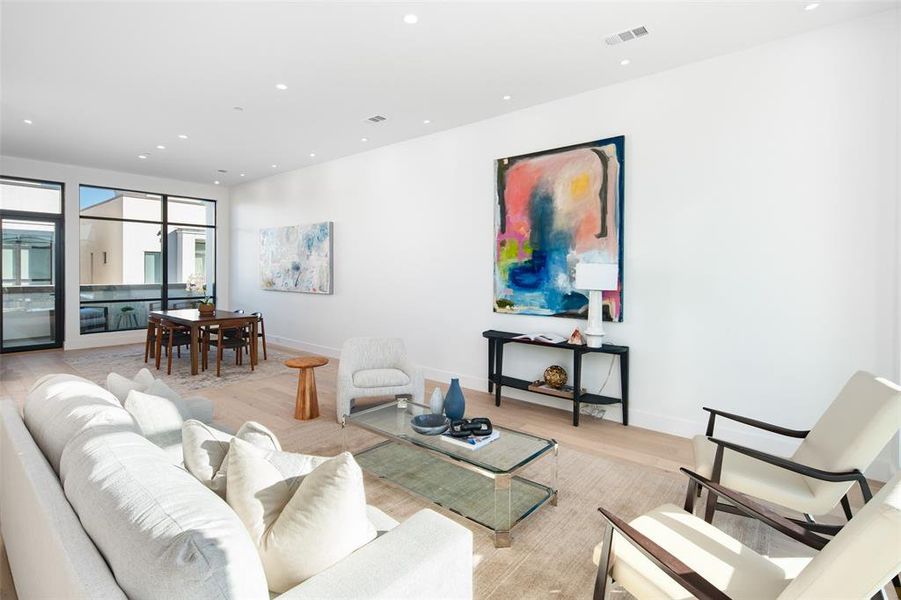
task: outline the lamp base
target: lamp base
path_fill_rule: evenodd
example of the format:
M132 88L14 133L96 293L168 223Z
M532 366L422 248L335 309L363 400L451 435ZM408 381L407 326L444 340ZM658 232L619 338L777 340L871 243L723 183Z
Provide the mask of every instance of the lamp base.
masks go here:
M586 341L586 345L590 348L600 348L603 344L604 333L596 334L591 334L587 332L583 333Z

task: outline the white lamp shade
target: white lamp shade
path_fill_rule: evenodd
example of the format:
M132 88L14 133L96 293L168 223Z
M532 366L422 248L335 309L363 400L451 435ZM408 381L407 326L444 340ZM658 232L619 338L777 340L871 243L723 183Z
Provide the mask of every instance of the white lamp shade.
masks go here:
M618 286L618 264L596 263L579 263L576 265L575 284L575 288L585 290L616 290Z

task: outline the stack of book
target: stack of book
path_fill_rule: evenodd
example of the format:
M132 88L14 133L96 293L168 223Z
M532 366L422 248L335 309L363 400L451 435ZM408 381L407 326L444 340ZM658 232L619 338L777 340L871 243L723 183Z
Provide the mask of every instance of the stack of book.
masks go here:
M473 450L483 447L492 442L500 437L500 432L496 430L486 436L475 436L471 435L465 438L457 438L453 437L447 433L442 434L442 439L447 442L458 446Z

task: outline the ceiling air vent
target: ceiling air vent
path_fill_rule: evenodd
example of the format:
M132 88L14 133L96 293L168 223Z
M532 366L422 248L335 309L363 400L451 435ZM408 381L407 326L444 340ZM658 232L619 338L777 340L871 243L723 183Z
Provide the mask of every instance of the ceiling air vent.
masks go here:
M648 30L644 25L636 28L628 30L615 34L609 36L605 38L605 42L609 45L615 45L623 42L627 42L650 34Z
M368 118L366 120L372 123L378 123L382 122L386 120L386 117L385 117L381 115L375 115Z

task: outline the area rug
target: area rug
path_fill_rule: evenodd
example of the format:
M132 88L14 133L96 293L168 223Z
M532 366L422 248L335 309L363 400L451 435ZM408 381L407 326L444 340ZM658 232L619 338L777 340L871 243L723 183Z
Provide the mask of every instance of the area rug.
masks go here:
M63 360L82 376L104 386L108 373L115 372L128 377L133 376L139 369L147 367L158 377L165 379L167 384L180 392L185 392L226 386L237 382L265 378L294 371L284 366L283 361L293 356L267 347L268 360L263 360L262 347L259 352L260 359L252 372L250 366L249 359L245 354L243 365L235 365L233 351L227 351L224 355L220 371L222 376L217 377L215 367L215 354L210 355L208 369L192 376L190 370L190 359L187 351L183 349L181 358L173 357L172 375L166 375L166 357L162 358L160 372L155 371L153 358L145 365L143 346L129 345L67 352Z
M612 457L589 454L561 444L558 460L558 506L546 505L513 530L512 548L494 548L493 537L488 530L450 511L437 506L371 474L366 475L367 500L401 522L423 508L436 510L471 530L473 534L475 598L484 600L549 598L584 599L591 598L596 569L591 560L594 546L602 540L606 525L596 508L603 506L623 518L629 520L664 503L682 504L687 482L682 475ZM234 430L246 420L259 420L277 434L285 450L328 456L346 450L358 453L383 441L381 437L352 426L343 428L334 420L334 401L328 376L323 372L325 393L320 393L321 418L304 422L293 420L292 389L283 382L265 381L254 385L251 392L244 386L221 387L205 394L215 402L217 423ZM759 552L777 556L807 555L805 550L772 534L770 530L757 522L726 514L717 514L715 524ZM548 455L521 473L534 481L548 483L553 481L553 459ZM628 593L614 588L611 598L628 598ZM415 560L415 557L398 557L398 560Z

